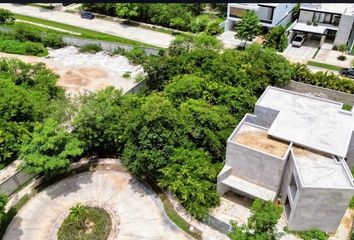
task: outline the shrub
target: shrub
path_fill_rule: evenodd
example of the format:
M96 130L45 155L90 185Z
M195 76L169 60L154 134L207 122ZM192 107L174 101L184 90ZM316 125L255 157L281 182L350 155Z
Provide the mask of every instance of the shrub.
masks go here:
M15 39L16 39L23 42L26 41L37 42L41 42L41 36L39 32L35 31L29 27L24 25L18 25L15 30L14 35Z
M140 64L144 62L147 56L146 55L143 49L135 47L134 48L126 53L126 56L129 60L130 61L135 64Z
M337 59L341 61L345 61L347 59L346 56L342 55L338 56Z
M114 55L123 55L124 56L126 54L126 50L123 48L118 47L111 53Z
M45 56L49 53L48 52L45 47L41 43L29 42L28 41L22 42L15 40L4 40L0 41L0 51L11 53L24 55Z
M13 13L8 10L0 8L0 24L11 23L13 23L15 19Z
M199 16L195 18L194 18L190 25L190 28L192 32L197 33L205 30L211 20L209 15L204 14Z
M218 21L212 21L214 22L210 22L207 26L205 30L205 34L206 33L210 35L217 35L221 33L222 31L222 30L219 25L221 23Z
M63 41L60 35L58 35L49 33L42 36L41 41L42 42L44 46L49 47L56 49L64 47L66 45Z
M102 49L100 45L98 44L90 44L86 45L80 48L79 52L82 53L96 53L102 51Z
M284 51L287 46L288 43L287 38L285 34L286 29L282 26L277 26L273 28L266 34L264 45L266 47L277 49L276 50L281 52Z
M124 77L122 78L130 79L131 75L131 72L127 72L129 71L125 72L122 76Z
M300 232L297 234L304 240L326 240L328 239L328 235L324 232L318 229L313 229L311 230Z

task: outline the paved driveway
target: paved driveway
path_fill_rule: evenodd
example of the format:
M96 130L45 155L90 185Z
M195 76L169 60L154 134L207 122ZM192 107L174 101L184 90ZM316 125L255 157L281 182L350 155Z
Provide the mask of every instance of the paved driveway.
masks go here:
M163 209L162 204L154 192L137 180L126 173L106 170L106 171L87 172L67 178L47 188L38 194L25 205L19 212L9 226L3 240L10 240L24 239L33 240L46 240L56 239L56 234L58 229L65 218L69 213L69 208L79 203L102 207L108 211L112 217L112 229L114 229L108 239L130 240L147 239L180 239L192 239L170 221Z
M137 41L161 47L168 47L170 43L173 39L172 35L155 31L137 27L125 25L109 21L96 18L92 20L83 19L78 15L54 10L50 10L26 5L16 4L0 4L0 8L4 8L16 13L20 14L54 21L72 25L97 31L113 35L118 36Z
M315 40L307 39L303 46L299 47L292 47L291 43L284 51L282 54L285 57L290 61L292 62L307 63L307 61L312 59L317 50L319 45L319 41Z

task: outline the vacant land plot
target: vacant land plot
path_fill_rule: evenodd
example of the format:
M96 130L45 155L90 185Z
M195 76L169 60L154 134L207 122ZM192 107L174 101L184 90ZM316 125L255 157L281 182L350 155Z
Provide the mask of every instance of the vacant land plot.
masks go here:
M134 80L137 75L143 73L143 70L141 66L133 66L124 56L111 56L105 52L101 52L94 54L79 53L78 49L74 47L67 47L57 50L50 50L49 55L47 58L0 53L0 57L15 57L27 62L32 63L43 62L61 77L60 78L57 85L64 87L67 94L73 95L96 91L104 88L108 86L113 86L125 92L132 88L136 84ZM123 77L126 72L130 72L130 76L128 79Z

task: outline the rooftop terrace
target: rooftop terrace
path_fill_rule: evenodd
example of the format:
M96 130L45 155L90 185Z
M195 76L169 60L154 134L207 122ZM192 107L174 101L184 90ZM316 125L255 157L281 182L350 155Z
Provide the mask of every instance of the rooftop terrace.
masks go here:
M353 184L351 178L345 170L345 168L341 162L337 162L332 156L323 154L317 152L311 151L298 147L292 147L292 151L294 156L294 161L295 161L299 171L300 177L304 185L310 187L337 188L342 188L353 187Z
M233 142L264 152L278 157L283 158L287 151L289 144L279 140L272 138L267 135L267 130L260 128L244 123L241 127L238 133L234 139Z
M332 3L334 4L324 3L304 3L306 4L301 4L301 9L315 10L320 11L334 13L342 14L351 15L353 14L354 4Z

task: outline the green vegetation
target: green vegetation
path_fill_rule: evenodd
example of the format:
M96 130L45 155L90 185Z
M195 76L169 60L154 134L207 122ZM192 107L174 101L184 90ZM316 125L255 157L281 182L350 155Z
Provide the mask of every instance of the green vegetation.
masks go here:
M174 223L184 231L198 240L201 240L202 238L201 232L195 229L192 232L190 229L190 224L187 222L181 217L178 214L174 209L171 203L168 198L162 190L152 181L148 181L149 184L160 199L163 204L164 208L165 211L170 220L174 222Z
M354 209L354 196L353 196L349 204L349 208L352 209ZM354 177L354 167L351 171L351 172Z
M0 159L3 164L8 163L17 158L19 150L24 140L32 133L34 125L43 121L50 116L58 116L58 120L66 115L62 109L57 107L66 101L63 89L55 85L59 77L51 71L45 68L45 64L27 64L15 59L6 59L2 58L0 62L0 111L2 117L0 121Z
M245 41L244 46L245 48L247 41L252 41L261 31L260 21L258 17L255 12L256 11L247 11L242 17L242 19L236 23L235 28L236 33L235 36L236 39L240 39Z
M326 88L347 93L354 94L354 83L352 79L340 77L332 73L325 72L319 71L321 72L312 73L306 66L302 64L294 64L293 67L293 80L300 82L309 84Z
M17 202L5 215L1 222L0 227L0 238L2 239L5 233L7 228L20 209L30 200L30 195L26 195L28 194L25 195L17 201Z
M0 24L5 24L5 23L9 24L13 23L15 19L14 20L14 15L8 10L0 8Z
M5 194L1 192L0 193L0 225L2 224L6 217L5 208L6 205L8 201L8 196Z
M170 159L171 162L166 167L161 169L162 175L159 181L160 186L168 188L172 192L176 194L182 205L186 206L186 208L192 215L201 220L205 217L209 209L219 203L219 195L215 190L215 186L216 180L220 167L216 167L211 164L211 156L206 152L200 149L196 150L191 150L180 148L175 150Z
M0 39L0 51L8 53L19 54L23 55L44 56L48 55L48 52L44 46L40 43L31 42L27 41L23 42L16 40L6 40Z
M214 35L222 32L218 25L222 20L213 16L202 14L206 4L179 4L175 3L171 4L160 3L156 4L124 3L108 3L104 4L88 3L84 3L83 8L90 11L115 17L125 18L131 20L153 24L176 29L178 30L194 32L194 33L203 32L203 31Z
M21 159L23 159L20 167L30 174L44 174L47 176L51 176L63 173L69 170L70 161L80 156L83 152L82 143L72 134L66 131L63 127L59 126L58 122L52 119L48 119L42 124L35 126L34 131L31 138L26 138L21 148Z
M131 75L131 72L127 71L125 72L124 72L123 76L122 74L123 78L130 79Z
M61 23L48 20L17 14L14 14L17 19L23 20L35 23L39 23L44 25L53 27L78 33L80 33L80 35L76 37L100 40L128 44L137 46L152 47L156 47L148 44L142 43L132 40L126 39L121 37L115 36L108 34L91 30ZM69 35L71 34L65 33L63 31L62 35Z
M58 240L65 240L69 239L74 240L84 240L105 239L109 236L112 226L110 216L104 209L96 207L80 206L82 205L78 204L70 209L70 215L65 219L58 232Z
M281 215L282 211L280 207L276 206L270 201L264 201L257 198L253 203L251 209L251 215L248 219L247 223L240 226L235 222L231 222L232 229L229 233L230 240L275 240L277 235L276 225Z
M326 240L328 239L328 235L324 232L318 229L314 229L310 230L296 233L304 240Z
M288 44L288 40L285 32L286 30L286 28L282 26L275 26L277 27L273 27L267 34L265 38L264 47L267 47L276 49L276 50L281 52L285 50Z
M353 107L353 105L347 104L343 104L342 109L344 110L351 111Z
M84 53L96 53L102 51L102 49L100 45L98 44L89 44L87 45L86 45L80 48L79 51L79 52Z
M307 65L318 67L330 70L337 71L339 71L343 68L338 66L322 63L314 61L308 61Z

